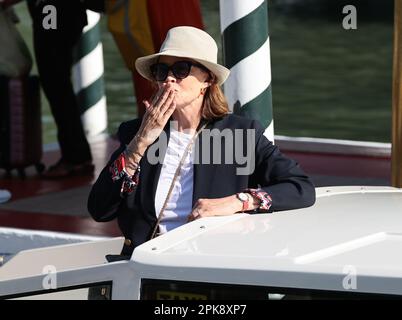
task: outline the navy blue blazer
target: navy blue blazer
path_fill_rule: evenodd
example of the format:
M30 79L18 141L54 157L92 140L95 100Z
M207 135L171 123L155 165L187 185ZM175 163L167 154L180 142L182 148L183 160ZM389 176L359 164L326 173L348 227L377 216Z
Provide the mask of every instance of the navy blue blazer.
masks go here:
M258 121L235 115L229 114L222 118L209 122L205 129L217 129L221 131L227 129L234 133L236 129L255 129L254 156L255 171L248 175L237 175L237 169L244 167L233 155L226 154L226 152L233 152L234 148L225 148L225 144L221 143L219 150L223 159L233 159L233 164L214 164L211 158L208 164L202 163L194 164L193 206L196 201L201 198L221 198L240 192L247 188L256 188L260 187L270 195L273 201L271 211L278 211L305 207L313 205L315 201L315 188L309 178L295 161L284 156L263 134L265 130ZM119 226L124 236L132 241L131 249L148 240L158 217L155 211L155 195L162 164L153 164L148 161L147 155L149 147L140 162L141 167L139 184L134 192L125 198L120 197L121 179L113 183L109 170L110 164L114 161L130 142L140 128L141 118L121 123L118 131L118 135L121 145L113 154L92 188L88 200L88 209L92 217L99 222L109 221L117 217ZM199 159L203 159L202 155L203 135L200 133L195 144L195 151ZM233 144L241 143L245 152L247 143L246 134L242 139L233 139ZM170 121L163 129L169 138L170 126ZM212 142L209 156L213 157ZM160 152L162 157L166 149L161 148Z

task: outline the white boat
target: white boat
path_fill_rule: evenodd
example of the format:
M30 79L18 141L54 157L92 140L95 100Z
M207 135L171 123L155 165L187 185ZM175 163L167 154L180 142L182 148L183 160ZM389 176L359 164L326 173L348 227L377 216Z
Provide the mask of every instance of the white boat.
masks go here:
M107 288L111 299L259 299L360 298L402 298L402 257L398 254L402 249L402 189L387 187L353 187L317 188L317 203L309 208L258 215L237 214L232 216L204 218L182 226L148 242L136 248L130 260L107 262L105 258L106 254L119 254L124 238L94 239L73 239L79 242L25 250L13 253L0 269L0 298L51 299L87 299L88 289L93 286Z

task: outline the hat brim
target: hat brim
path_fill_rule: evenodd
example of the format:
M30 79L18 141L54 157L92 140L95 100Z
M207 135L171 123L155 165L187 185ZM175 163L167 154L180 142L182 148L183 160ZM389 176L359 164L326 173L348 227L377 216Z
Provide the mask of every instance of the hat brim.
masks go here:
M156 62L160 56L170 56L191 59L198 62L203 65L214 74L217 78L217 82L220 86L225 82L228 77L231 71L224 66L201 59L186 56L179 52L172 50L167 50L162 52L138 58L135 62L135 67L139 74L150 81L154 81L150 70L150 66Z

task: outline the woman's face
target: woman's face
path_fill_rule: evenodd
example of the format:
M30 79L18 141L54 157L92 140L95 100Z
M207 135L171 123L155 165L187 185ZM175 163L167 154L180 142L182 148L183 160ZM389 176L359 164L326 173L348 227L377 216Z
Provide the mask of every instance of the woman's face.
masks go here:
M177 79L170 69L166 79L162 82L157 82L158 88L169 85L176 91L176 108L179 109L186 106L191 104L198 99L202 102L203 96L200 92L210 85L208 81L209 75L206 71L196 66L192 66L189 74L186 78L182 79ZM191 61L190 59L166 56L161 56L158 62L160 63L164 63L170 66L179 61Z

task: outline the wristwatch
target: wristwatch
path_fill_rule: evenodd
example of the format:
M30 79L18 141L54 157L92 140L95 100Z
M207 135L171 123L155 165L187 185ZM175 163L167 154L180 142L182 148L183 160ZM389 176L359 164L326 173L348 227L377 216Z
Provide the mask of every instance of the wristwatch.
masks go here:
M236 195L237 199L239 199L242 203L243 204L242 211L244 211L248 210L249 206L249 198L247 194L242 192L241 193L237 193Z

